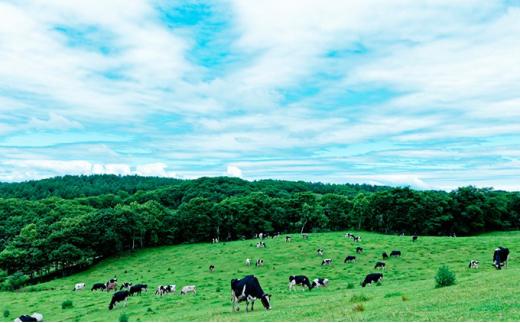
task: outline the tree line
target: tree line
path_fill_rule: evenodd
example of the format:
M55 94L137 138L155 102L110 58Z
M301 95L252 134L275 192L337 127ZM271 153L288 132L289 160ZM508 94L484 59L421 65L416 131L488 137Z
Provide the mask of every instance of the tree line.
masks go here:
M249 182L236 178L219 177L184 180L129 176L97 175L93 176L71 176L21 183L0 183L0 288L11 288L19 282L88 266L98 259L145 247L198 242L207 242L216 237L222 241L251 238L258 232L275 233L334 231L350 229L373 231L389 234L401 233L427 235L468 235L497 230L517 230L520 226L520 193L470 187L463 187L451 192L437 191L419 191L408 188L394 188L368 185L330 184L267 180Z

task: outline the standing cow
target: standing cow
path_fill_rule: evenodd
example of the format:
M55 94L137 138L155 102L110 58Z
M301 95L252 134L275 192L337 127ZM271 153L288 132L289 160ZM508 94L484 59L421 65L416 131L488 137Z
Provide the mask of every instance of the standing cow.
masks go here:
M509 254L509 248L499 247L495 249L493 256L493 264L497 270L500 270L504 265L507 269L508 258Z
M266 310L271 310L270 299L271 295L265 293L261 287L257 278L253 275L248 275L240 280L236 279L231 280L232 307L232 311L239 310L238 303L245 301L246 303L246 312L249 311L248 307L251 302L251 311L255 310L254 309L254 303L256 299L260 299L263 305Z

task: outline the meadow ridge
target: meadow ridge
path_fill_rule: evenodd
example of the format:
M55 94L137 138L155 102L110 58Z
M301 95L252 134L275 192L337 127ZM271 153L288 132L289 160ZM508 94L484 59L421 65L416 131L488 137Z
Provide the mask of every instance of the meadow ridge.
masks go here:
M267 247L263 249L255 247L257 239L230 242L189 244L145 249L129 254L108 259L80 273L37 285L29 286L15 292L0 292L0 311L9 310L9 317L0 317L1 321L12 321L21 314L42 313L45 321L118 321L123 312L132 321L520 321L520 301L518 294L520 267L516 259L516 251L520 249L520 231L510 232L497 232L471 237L420 237L414 244L410 236L385 235L366 232L352 232L363 237L358 244L344 237L345 232L311 233L308 240L303 240L299 234L292 234L292 242L286 243L282 237L265 240ZM255 312L245 313L245 303L241 303L239 312L231 312L230 279L242 277L249 274L256 274L264 291L271 294L272 311L265 311L259 300L255 304ZM116 274L119 284L126 282L149 284L148 292L129 298L127 308L119 304L112 312L107 309L113 292L90 292L93 283L105 282ZM402 258L388 258L383 283L362 288L360 284L367 273L376 272L373 268L383 251L389 252L395 249L402 251ZM293 291L288 291L288 276L304 274L312 280L318 277L330 279L329 287L303 291L298 287ZM457 276L457 285L435 289L434 277L440 265L447 265ZM493 250L500 245L512 250L508 267L498 271L491 265ZM161 297L153 295L157 285L177 284L177 293ZM197 285L197 294L180 296L179 291L183 285ZM245 258L265 260L264 267L245 266ZM480 261L480 269L468 269L468 263L472 258ZM86 282L85 290L73 292L74 283ZM356 263L342 263L346 255L357 255ZM332 266L320 266L322 258L333 258ZM71 300L74 307L62 309L62 302ZM364 248L364 254L355 254L356 245ZM324 257L317 256L317 248L324 248ZM215 265L215 272L209 273L209 264Z

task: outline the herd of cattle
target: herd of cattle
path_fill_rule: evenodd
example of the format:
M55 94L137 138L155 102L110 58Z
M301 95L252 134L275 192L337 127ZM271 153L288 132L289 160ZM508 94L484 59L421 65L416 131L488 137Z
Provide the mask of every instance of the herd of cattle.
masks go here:
M270 299L271 295L264 292L257 278L253 275L248 275L239 280L235 278L231 280L232 307L233 311L239 311L239 302L246 302L246 311L249 311L249 304L251 304L250 310L253 310L255 300L260 299L266 310L271 309ZM148 288L147 284L133 284L129 282L125 282L118 288L117 278L115 277L104 283L94 283L90 291L114 291L108 307L110 311L119 303L127 304L129 297L146 292ZM297 286L310 289L322 287L327 287L330 279L324 278L317 278L311 281L306 275L290 275L289 280L289 290L293 290ZM504 265L506 269L509 256L509 249L502 247L497 247L493 254L493 265L497 269L501 269ZM376 283L380 283L384 278L381 272L367 274L361 283L362 287ZM14 322L43 322L43 315L38 312L31 315L23 315L17 318ZM176 293L176 284L158 286L155 291L155 295L161 296L172 293ZM261 240L256 243L256 248L266 248L266 244L263 240L269 236L263 232L255 236ZM181 288L180 294L183 295L191 293L196 294L196 285L188 285ZM382 259L386 260L390 257L401 257L401 250L392 250L389 256L386 252L382 252ZM385 270L387 264L383 261L377 261L373 268L377 270ZM468 268L473 269L479 269L479 260L470 260ZM343 263L351 263L356 261L356 255L347 255ZM357 242L361 242L361 237L346 233L345 237ZM76 283L72 291L79 291L85 288L85 283ZM332 265L332 258L322 259L321 266ZM257 259L255 263L256 267L264 265L264 259ZM357 254L363 254L363 248L358 246L355 250ZM320 247L316 253L322 257L325 251ZM284 241L288 243L292 241L291 236L286 236ZM251 266L251 259L247 258L245 262L247 266ZM417 235L412 235L412 243L418 240ZM215 265L209 265L210 272L215 271ZM308 239L308 234L302 234L302 239ZM214 238L211 243L219 243L218 239ZM270 237L275 238L281 235L278 233Z

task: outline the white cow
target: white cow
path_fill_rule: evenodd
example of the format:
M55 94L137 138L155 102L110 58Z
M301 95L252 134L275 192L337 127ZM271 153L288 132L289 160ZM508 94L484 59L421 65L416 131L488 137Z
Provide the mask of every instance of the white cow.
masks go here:
M76 283L74 287L73 291L77 291L81 290L85 288L85 283Z
M36 320L36 322L43 322L43 315L36 312L29 316ZM22 315L14 320L14 322L26 322L27 320L27 315Z
M188 294L188 293L192 293L196 294L196 286L194 285L187 285L189 286L184 286L181 290L181 295Z
M250 258L247 258L245 262L246 266L250 266L251 265L251 261Z

